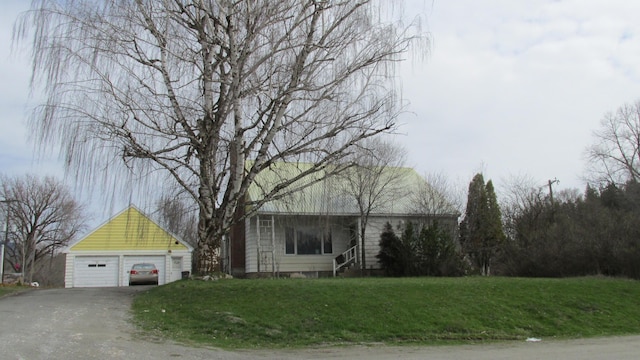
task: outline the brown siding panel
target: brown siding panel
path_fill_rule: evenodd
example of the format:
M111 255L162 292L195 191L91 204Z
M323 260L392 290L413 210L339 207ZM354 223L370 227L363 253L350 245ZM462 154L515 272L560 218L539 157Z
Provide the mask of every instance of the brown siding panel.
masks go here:
M235 277L244 277L246 269L245 262L245 245L246 241L245 236L245 219L237 222L232 226L231 233L230 256L230 264L231 274ZM244 217L244 207L241 203L236 212L236 219Z

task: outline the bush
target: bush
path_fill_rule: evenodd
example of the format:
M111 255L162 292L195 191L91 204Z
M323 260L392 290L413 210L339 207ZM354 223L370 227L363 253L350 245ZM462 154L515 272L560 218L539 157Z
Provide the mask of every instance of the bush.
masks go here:
M400 238L396 235L390 223L386 223L380 238L380 251L377 256L386 275L391 276L459 276L464 274L464 268L462 259L449 233L436 223L429 225L423 225L418 232L413 223L407 223Z
M391 225L388 221L384 227L383 231L380 236L380 250L376 257L379 261L386 275L391 276L408 276L408 266L410 262L406 257L410 256L411 250L406 245L394 232Z

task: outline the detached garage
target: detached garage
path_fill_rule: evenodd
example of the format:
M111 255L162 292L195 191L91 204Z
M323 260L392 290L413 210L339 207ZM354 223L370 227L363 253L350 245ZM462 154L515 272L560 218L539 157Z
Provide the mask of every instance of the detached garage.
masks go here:
M153 263L158 271L158 284L160 285L181 279L183 272L191 272L191 256L193 248L168 232L135 207L132 206L118 214L108 221L66 249L65 287L102 287L129 286L129 272L134 264L143 263Z

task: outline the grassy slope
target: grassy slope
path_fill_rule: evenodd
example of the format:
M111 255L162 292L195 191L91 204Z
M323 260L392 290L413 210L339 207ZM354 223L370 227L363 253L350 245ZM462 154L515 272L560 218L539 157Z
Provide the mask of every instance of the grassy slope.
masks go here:
M178 340L231 348L306 346L331 343L385 342L438 343L446 341L473 341L523 339L527 337L584 337L640 333L640 282L599 278L555 279L473 278L425 278L391 279L386 278L340 279L225 280L216 282L181 281L153 289L140 295L135 301L133 308L136 319L143 328Z
M14 286L0 286L0 298L6 295L10 294L14 292L27 290L29 288Z

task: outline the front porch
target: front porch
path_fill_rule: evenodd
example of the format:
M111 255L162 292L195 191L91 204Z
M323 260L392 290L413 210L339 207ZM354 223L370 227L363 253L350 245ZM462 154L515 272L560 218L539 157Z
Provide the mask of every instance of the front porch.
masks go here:
M244 272L246 277L272 277L289 276L293 274L301 274L307 277L318 277L333 276L342 269L356 264L359 257L357 232L358 218L353 216L294 215L269 215L262 214L247 218L243 225L244 240L246 251L244 255ZM240 242L233 238L230 246L241 246ZM231 264L231 268L238 268L237 264Z

